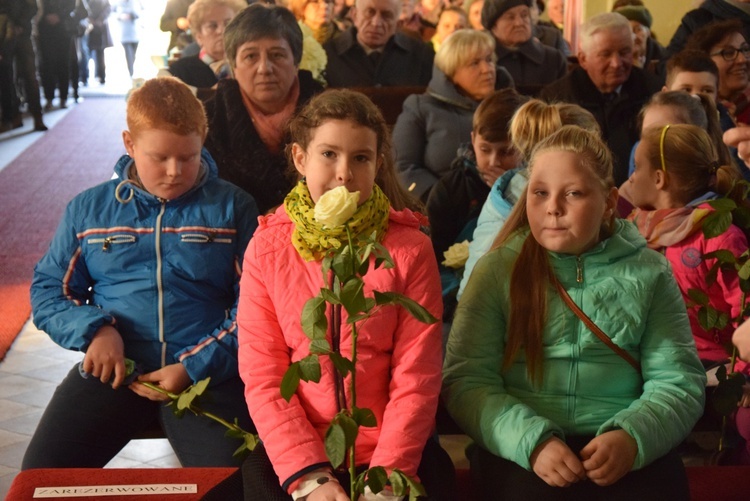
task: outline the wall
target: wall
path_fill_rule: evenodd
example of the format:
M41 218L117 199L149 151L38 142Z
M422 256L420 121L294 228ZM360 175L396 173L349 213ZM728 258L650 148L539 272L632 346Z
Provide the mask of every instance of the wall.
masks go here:
M702 3L702 0L644 0L644 3L651 13L654 20L652 30L661 44L665 46L668 44L679 25L682 17L687 12L695 8ZM582 2L583 18L584 21L590 17L598 13L610 11L615 0L578 0Z
M654 20L652 30L662 45L667 46L680 23L681 19L685 13L697 7L701 3L701 0L644 0L645 5L651 13ZM610 11L615 0L584 0L584 20L598 13L603 12Z

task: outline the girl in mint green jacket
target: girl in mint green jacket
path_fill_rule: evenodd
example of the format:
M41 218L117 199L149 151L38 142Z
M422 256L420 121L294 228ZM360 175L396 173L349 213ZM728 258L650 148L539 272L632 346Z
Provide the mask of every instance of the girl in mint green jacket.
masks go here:
M531 155L529 185L497 239L496 248L480 259L459 303L448 343L444 371L444 396L449 412L478 445L470 456L472 472L483 499L680 499L689 498L686 475L679 457L672 451L685 437L703 411L705 375L698 359L682 297L664 257L649 248L632 223L614 219L616 200L610 152L595 134L568 125L539 144ZM562 298L565 294L624 352L619 354L591 331Z

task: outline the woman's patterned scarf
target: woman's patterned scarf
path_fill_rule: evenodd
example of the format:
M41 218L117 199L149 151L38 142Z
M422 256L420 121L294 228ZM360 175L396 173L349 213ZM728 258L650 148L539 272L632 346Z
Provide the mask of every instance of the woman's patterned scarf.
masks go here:
M375 184L370 197L360 206L345 225L335 228L324 228L314 217L314 203L311 198L307 184L304 180L298 183L285 198L284 204L287 215L295 225L295 229L292 235L292 243L302 258L307 261L320 260L331 250L340 248L347 240L346 225L349 230L356 246L360 236L364 238L376 231L376 239L379 243L385 235L388 225L390 202L380 188Z

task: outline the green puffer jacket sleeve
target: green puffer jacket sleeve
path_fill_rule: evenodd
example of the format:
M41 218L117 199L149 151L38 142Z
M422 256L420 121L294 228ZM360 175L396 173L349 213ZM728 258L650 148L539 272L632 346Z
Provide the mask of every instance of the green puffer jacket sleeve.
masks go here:
M564 434L561 428L506 391L501 369L505 343L504 333L508 316L507 285L510 270L498 266L498 262L512 262L516 259L491 259L479 259L457 310L446 350L443 393L449 412L466 433L491 453L513 461L525 468L530 470L529 457L537 445L553 435L563 438ZM511 253L506 248L491 253Z
M685 303L669 267L665 267L658 277L651 304L640 346L641 372L644 382L642 395L627 408L619 412L601 426L597 435L615 429L623 429L636 439L638 446L638 454L632 469L639 469L664 455L678 444L688 434L703 411L705 394L706 375L698 357L688 321L685 315Z

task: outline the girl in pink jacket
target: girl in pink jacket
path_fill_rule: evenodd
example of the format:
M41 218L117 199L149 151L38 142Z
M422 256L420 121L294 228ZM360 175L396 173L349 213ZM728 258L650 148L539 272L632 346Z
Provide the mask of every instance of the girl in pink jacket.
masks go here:
M291 123L292 144L287 150L297 172L303 177L274 214L260 218L260 225L245 254L238 313L240 374L246 385L246 401L263 443L253 452L243 468L245 499L349 500L347 472L333 470L325 453L324 436L332 418L338 413L341 399L350 399L348 378L341 382L328 356L320 357L322 375L319 383L302 382L288 403L280 393L282 378L290 364L310 355L310 341L303 332L300 319L305 301L318 294L328 277L322 274L321 260L330 249L321 225L313 216L314 206L325 192L342 185L350 192L360 192L357 210L347 223L355 236L375 233L394 259L395 269L372 268L364 276L366 297L374 290L398 292L417 301L439 319L442 312L439 274L429 238L419 230L426 219L407 208L411 197L400 189L392 165L388 129L379 111L365 96L348 90L327 91L313 99ZM357 467L382 466L420 478L431 499L452 499L452 461L432 437L441 379L441 324L424 325L399 307L384 308L358 327L357 406L371 409L377 418L376 428L361 427L356 441ZM342 308L340 352L351 358L351 332ZM379 498L366 491L363 499L399 499L382 491ZM329 305L328 340L331 344L332 310Z
M713 210L707 201L728 193L738 178L736 169L719 163L717 151L710 137L702 128L692 125L675 124L645 129L635 152L635 170L629 179L631 200L636 208L629 218L636 224L651 248L663 251L670 263L686 303L693 304L688 295L689 289L698 289L707 293L711 306L733 319L740 315L742 295L737 271L720 268L713 284L707 284L709 272L716 259L704 259L703 255L721 249L728 250L738 257L749 249L745 233L733 224L722 234L713 238L705 238L702 229L704 220ZM718 362L723 363L730 357L724 346L731 345L732 332L737 325L729 324L722 330L714 329L707 331L698 322L698 305L687 307L692 331L701 360L707 365ZM738 449L737 462L750 464L750 385L747 384L737 412L736 425L746 444ZM750 364L738 360L735 369L746 376L750 375Z

